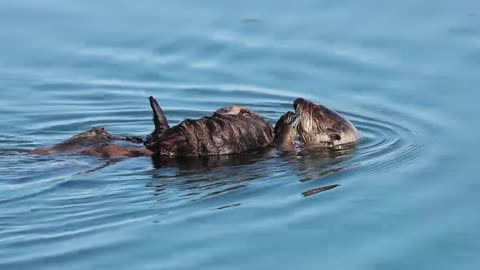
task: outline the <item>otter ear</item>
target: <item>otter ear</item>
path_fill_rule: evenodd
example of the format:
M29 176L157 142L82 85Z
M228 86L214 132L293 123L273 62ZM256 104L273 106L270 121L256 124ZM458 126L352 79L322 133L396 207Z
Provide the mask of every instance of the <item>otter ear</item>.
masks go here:
M339 141L341 140L341 136L337 133L332 133L328 134L328 135L331 141Z

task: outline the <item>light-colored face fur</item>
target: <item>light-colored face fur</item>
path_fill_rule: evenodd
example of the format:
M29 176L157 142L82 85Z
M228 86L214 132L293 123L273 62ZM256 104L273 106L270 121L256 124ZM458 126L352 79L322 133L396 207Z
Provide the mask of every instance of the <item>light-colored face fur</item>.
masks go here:
M300 138L304 144L313 144L328 147L332 147L345 144L351 144L356 142L359 138L359 133L352 123L335 112L323 106L315 104L302 98L299 98L294 101L294 106L298 123L296 128Z

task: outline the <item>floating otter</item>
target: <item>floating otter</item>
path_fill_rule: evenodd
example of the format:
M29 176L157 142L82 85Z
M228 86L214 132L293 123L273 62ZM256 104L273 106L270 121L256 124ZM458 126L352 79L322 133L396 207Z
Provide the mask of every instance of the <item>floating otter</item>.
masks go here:
M138 137L121 137L112 135L102 127L95 127L76 135L57 145L35 149L30 153L37 154L48 154L63 153L99 156L109 158L143 156L149 156L155 153L155 157L188 157L211 156L256 152L276 146L283 150L292 150L295 145L295 139L297 132L303 144L313 144L331 148L335 146L357 142L359 135L353 124L333 111L299 97L294 102L295 113L290 111L284 114L277 122L274 129L272 125L255 112L247 108L236 106L221 108L211 115L195 120L188 119L171 128L164 114L154 97L149 97L150 103L153 113L154 131L144 140ZM111 142L117 140L123 140L138 143L144 143L147 149L113 144Z
M170 127L164 114L158 103L154 97L149 97L150 103L153 113L153 121L156 129L148 136L145 142L145 146L150 150L154 152L156 157L189 156L209 156L246 153L267 149L275 144L281 146L285 144L286 140L290 138L287 134L293 130L288 127L293 121L293 113L290 112L284 115L277 123L275 131L279 134L275 134L272 125L252 110L239 106L235 106L222 108L214 112L212 116L208 116L195 120L188 119L173 127ZM275 135L278 139L273 139Z
M293 126L294 112L289 112L280 118L275 127L275 132L279 135L274 139L273 126L253 111L243 107L237 106L222 108L216 111L212 116L194 120L186 120L171 129L162 110L154 98L150 96L150 102L153 112L153 121L156 129L144 140L139 137L126 137L114 136L102 127L95 127L74 136L59 144L52 146L39 148L30 152L34 154L56 154L60 153L98 156L106 158L149 156L156 152L158 156L165 156L186 157L223 155L241 153L247 153L266 149L275 144L287 148L295 130ZM147 148L132 147L113 144L114 140L121 140L144 144Z
M344 118L334 111L320 105L315 104L302 98L297 98L294 102L294 107L297 119L296 129L301 141L305 144L310 145L317 145L328 148L333 148L341 145L354 144L361 137L353 124L348 120Z
M80 133L59 144L53 146L40 148L31 151L32 154L55 154L59 153L70 154L76 154L98 156L108 158L115 158L127 156L132 157L150 155L153 153L149 150L144 148L123 146L110 143L115 140L123 140L138 143L143 141L137 137L126 137L114 136L102 127L95 127Z

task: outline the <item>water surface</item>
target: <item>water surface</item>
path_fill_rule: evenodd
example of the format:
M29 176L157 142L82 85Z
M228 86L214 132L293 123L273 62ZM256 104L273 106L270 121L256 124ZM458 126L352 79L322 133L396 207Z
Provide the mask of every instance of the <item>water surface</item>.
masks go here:
M475 1L408 1L381 3L377 1L299 1L288 3L273 1L210 2L188 1L144 1L134 4L128 1L0 1L0 269L321 269L479 269L480 241L478 206L480 186L477 174L479 145L478 138L480 47L480 4ZM237 104L251 107L273 123L291 107L295 97L304 97L338 110L356 125L363 136L355 150L334 155L309 151L289 156L274 150L262 155L173 164L157 169L147 157L112 162L92 157L52 156L31 156L27 150L59 142L92 126L103 126L118 135L146 135L153 129L147 96L156 95L171 124L207 115L221 107Z

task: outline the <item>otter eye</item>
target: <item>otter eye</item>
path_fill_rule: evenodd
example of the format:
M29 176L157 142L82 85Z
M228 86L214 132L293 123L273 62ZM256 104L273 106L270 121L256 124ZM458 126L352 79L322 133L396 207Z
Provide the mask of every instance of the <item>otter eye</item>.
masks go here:
M330 139L333 141L337 141L341 140L341 136L339 134L335 133L330 133L332 134L329 134Z

